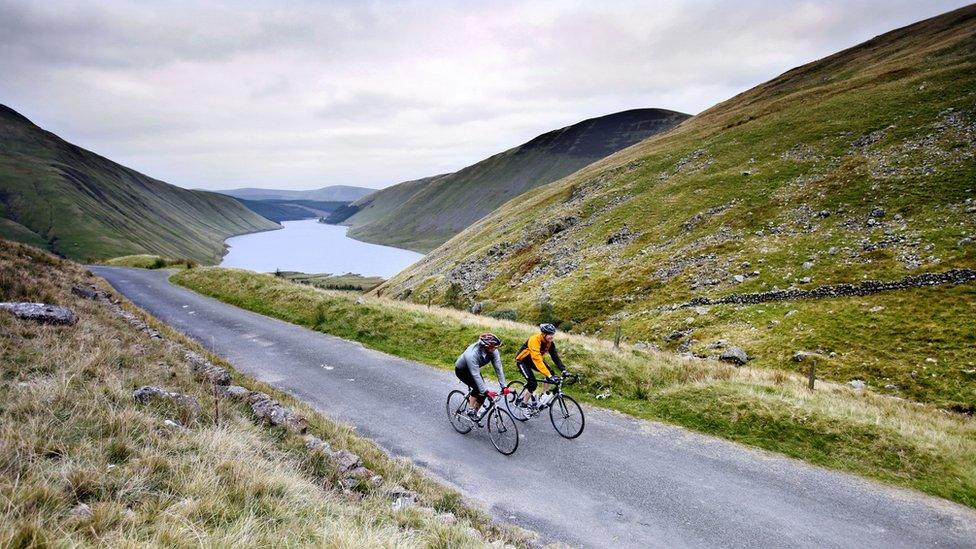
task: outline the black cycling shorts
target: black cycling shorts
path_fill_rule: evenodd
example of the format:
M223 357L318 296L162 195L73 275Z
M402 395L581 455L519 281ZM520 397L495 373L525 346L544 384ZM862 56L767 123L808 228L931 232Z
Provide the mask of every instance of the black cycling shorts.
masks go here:
M471 389L472 393L479 396L483 394L477 390L478 385L471 373L466 367L460 368L455 367L455 373L459 380L460 380Z
M533 364L519 361L517 364L518 369L526 379L526 389L530 392L534 392L538 385L534 373L535 369Z

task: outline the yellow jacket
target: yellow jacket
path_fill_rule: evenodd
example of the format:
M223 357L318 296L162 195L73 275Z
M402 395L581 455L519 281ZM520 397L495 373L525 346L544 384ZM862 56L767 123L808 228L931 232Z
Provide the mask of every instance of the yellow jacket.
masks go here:
M547 377L552 374L543 359L543 355L549 353L552 359L561 370L565 372L565 368L559 356L554 343L548 342L544 339L544 334L539 333L530 337L523 345L516 357L517 362L529 363L538 371Z

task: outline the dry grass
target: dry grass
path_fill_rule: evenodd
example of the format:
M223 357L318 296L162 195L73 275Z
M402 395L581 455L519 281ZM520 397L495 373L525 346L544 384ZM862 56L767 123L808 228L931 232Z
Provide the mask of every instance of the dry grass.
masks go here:
M391 459L372 443L356 437L350 428L329 421L272 390L276 397L299 409L310 418L311 430L338 448L346 448L361 455L368 466L385 477L386 485L354 497L332 488L329 465L306 452L299 437L255 424L246 405L222 401L219 425L214 415L214 396L191 373L178 349L133 330L100 302L79 299L69 293L72 285L95 280L80 267L29 247L0 242L0 300L41 300L70 306L79 315L79 323L70 327L43 326L0 314L0 546L87 545L124 546L169 545L383 547L437 546L452 547L482 544L482 536L518 543L519 535L489 523L486 516L461 504L458 495L427 479L412 465ZM452 511L460 518L456 524L446 524L418 508L394 513L382 491L394 482L418 491L425 506ZM137 404L130 394L140 385L158 385L193 396L203 404L203 413L195 418L177 405L166 403ZM269 389L236 375L235 382L264 390ZM189 429L171 428L162 423L169 418L185 424ZM180 338L172 330L159 326L170 340ZM472 537L469 526L483 532Z

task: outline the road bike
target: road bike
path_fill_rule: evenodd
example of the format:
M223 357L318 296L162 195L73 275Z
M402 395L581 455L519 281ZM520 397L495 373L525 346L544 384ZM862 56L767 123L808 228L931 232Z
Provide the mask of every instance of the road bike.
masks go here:
M585 426L585 418L581 407L573 398L562 392L563 384L568 385L578 382L579 376L575 374L568 374L561 378L557 377L551 378L553 387L538 399L543 403L535 409L525 405L524 397L527 392L524 382L517 380L510 381L508 385L510 392L506 401L506 406L513 417L524 422L541 414L544 410L548 409L551 422L557 433L568 439L574 439L581 435Z
M470 390L466 393L459 390L454 390L449 393L447 401L447 412L449 420L452 426L458 433L465 434L469 432L476 426L480 428L486 428L490 439L496 450L505 455L511 455L518 449L519 437L517 423L510 412L499 405L499 400L504 396L500 394L493 398L486 398L485 404L479 412L474 417L468 416Z

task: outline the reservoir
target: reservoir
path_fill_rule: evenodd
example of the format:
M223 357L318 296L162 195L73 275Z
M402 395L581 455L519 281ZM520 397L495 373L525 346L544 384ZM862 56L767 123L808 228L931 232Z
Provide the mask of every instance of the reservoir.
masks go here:
M229 249L219 266L242 268L260 272L295 271L307 273L356 274L389 278L421 258L422 254L407 250L362 242L345 236L349 227L319 223L316 219L281 222L283 229L236 236L226 240Z

